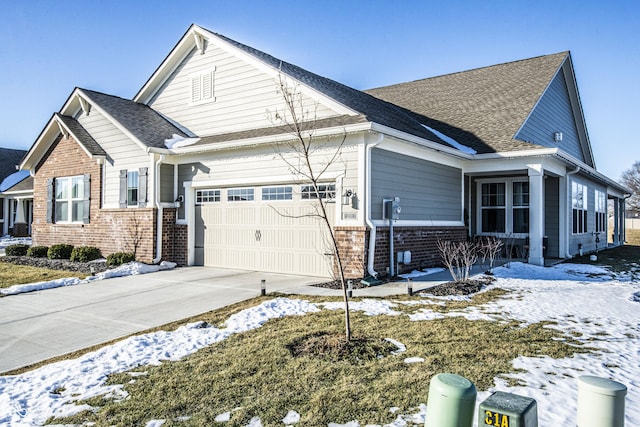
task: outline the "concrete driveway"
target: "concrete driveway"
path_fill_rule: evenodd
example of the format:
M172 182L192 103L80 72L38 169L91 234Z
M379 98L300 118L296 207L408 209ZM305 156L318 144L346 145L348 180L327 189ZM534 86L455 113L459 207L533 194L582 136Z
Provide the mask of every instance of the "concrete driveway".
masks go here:
M130 334L202 313L259 295L261 278L266 280L267 291L295 292L309 284L321 282L326 279L204 267L189 267L142 275L111 279L84 284L4 297L0 299L0 373L26 366L57 356L122 337Z

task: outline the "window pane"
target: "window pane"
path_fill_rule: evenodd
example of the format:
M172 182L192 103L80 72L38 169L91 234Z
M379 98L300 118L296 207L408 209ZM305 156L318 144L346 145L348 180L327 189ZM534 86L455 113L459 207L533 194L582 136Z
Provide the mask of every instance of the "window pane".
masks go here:
M293 192L291 187L264 187L262 190L262 200L291 200Z
M482 209L482 231L492 233L505 233L505 209Z
M61 221L67 221L69 220L68 209L68 202L58 201L56 201L55 206L55 218L56 222Z
M58 178L55 180L56 194L56 200L61 200L66 199L68 198L69 190L69 179L67 178Z
M483 183L482 186L482 206L505 206L505 183Z
M72 202L72 221L75 222L82 222L83 220L83 206L84 206L83 202Z
M136 188L129 188L127 191L127 203L129 206L133 206L137 205L138 201L138 189Z
M513 209L513 233L529 233L529 209L525 208Z
M332 185L318 185L318 195L312 185L302 186L301 193L302 199L317 199L319 194L319 197L323 199L328 198L335 198L335 185L331 184Z
M231 189L227 190L227 201L254 201L254 188L240 188L238 189Z
M513 182L513 206L529 206L529 182Z
M83 197L83 178L81 177L73 177L72 180L71 197L74 199L82 199Z

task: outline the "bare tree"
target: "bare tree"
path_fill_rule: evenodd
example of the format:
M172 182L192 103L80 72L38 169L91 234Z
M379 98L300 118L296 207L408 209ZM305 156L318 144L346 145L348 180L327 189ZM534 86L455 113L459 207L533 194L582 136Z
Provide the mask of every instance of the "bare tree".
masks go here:
M466 282L469 278L472 266L477 261L478 253L476 245L468 241L462 241L458 242L438 240L437 245L440 252L442 261L449 270L453 278L454 282Z
M621 183L632 191L633 194L626 200L627 210L637 215L640 215L640 161L636 161L630 169L623 171L621 179Z
M498 254L504 245L502 241L492 236L488 236L484 237L481 237L477 244L478 248L478 252L480 257L482 261L483 268L486 268L486 262L489 261L489 266L488 271L491 272Z
M344 268L339 246L328 214L327 205L330 196L325 177L328 170L339 161L341 153L346 137L346 133L342 134L340 140L327 151L327 144L323 144L315 135L317 114L315 104L312 111L305 105L303 96L298 85L288 85L280 73L278 83L278 90L284 102L284 107L274 112L268 112L273 123L282 126L292 137L292 141L275 146L276 152L285 163L296 180L311 188L310 196L315 202L313 214L294 215L278 212L280 215L297 218L310 217L318 218L327 232L336 268L343 292L343 296L345 307L345 337L347 341L351 340L350 316L347 285L344 275ZM321 163L314 158L322 149L325 154L325 159Z

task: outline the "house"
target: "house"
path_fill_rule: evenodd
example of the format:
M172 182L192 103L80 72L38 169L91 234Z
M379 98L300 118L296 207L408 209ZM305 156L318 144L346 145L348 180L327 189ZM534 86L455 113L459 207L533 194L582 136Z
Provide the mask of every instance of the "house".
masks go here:
M20 237L24 237L30 235L30 229L32 216L33 180L28 171L18 171L17 168L27 151L14 149L0 148L0 235L7 235L9 234Z
M436 241L482 236L519 240L529 262L542 265L545 258L566 258L604 246L604 233L614 233L614 246L624 242L624 200L626 189L597 171L581 107L570 52L561 53L360 92L193 24L131 100L76 87L58 112L53 114L20 165L34 176L33 237L35 245L65 243L99 246L105 254L117 251L135 251L138 259L154 263L164 258L185 265L203 265L330 277L335 261L317 219L309 217L319 198L325 200L348 278L397 271L396 253L410 251L402 270L440 264ZM280 119L287 114L282 91L294 91L302 112L299 125L321 143L311 158L312 164L325 169L319 195L311 191L308 183L290 169L299 160L286 143L294 138ZM614 230L607 230L607 203L614 205ZM337 161L328 161L338 151Z

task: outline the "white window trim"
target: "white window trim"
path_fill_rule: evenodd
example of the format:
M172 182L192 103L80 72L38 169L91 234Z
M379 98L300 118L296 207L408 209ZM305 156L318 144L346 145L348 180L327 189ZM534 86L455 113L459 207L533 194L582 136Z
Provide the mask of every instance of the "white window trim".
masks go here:
M517 238L525 238L529 236L529 233L513 233L513 182L529 182L528 177L502 177L500 178L494 178L480 179L476 180L476 195L477 199L476 208L476 235L483 236L492 236L504 238L510 237ZM484 232L482 229L482 184L488 183L504 183L505 187L505 233L500 233ZM523 209L524 207L518 205L517 209ZM529 209L532 207L529 204Z
M596 189L594 191L594 209L595 213L594 218L594 231L597 233L606 233L608 225L607 206L607 202L606 193L600 190ZM601 219L600 224L602 229L598 229L598 215Z
M215 203L220 203L223 199L222 190L215 188L205 188L201 189L197 189L195 193L195 205L201 205ZM212 192L214 193L213 197L217 197L219 200L203 201L199 201L197 200L203 196L201 196L203 192Z
M266 202L277 202L275 203L288 202L294 200L294 190L293 186L289 185L283 186L268 186L260 187L261 197L260 195L259 201ZM278 199L279 198L270 199L265 199L265 189L279 189L281 188L284 190L283 195L289 195L289 198L284 198ZM275 193L274 195L278 195L280 193Z
M214 67L204 71L192 73L188 75L188 89L189 105L198 105L215 102L215 67ZM198 86L197 91L198 93L197 100L194 96L194 82L197 81ZM209 90L205 92L205 84L207 78L210 81Z
M588 207L588 192L589 188L586 184L576 181L572 181L571 188L571 227L572 235L583 235L588 233L589 212ZM583 231L574 232L574 218L573 211L577 210L581 212L586 212L587 220L583 222ZM575 207L573 202L574 200L574 186L577 188L582 187L581 193L583 193L582 206L580 207Z
M83 224L83 217L76 221L72 221L73 213L73 203L76 202L84 203L84 175L74 175L76 176L55 177L55 183L56 193L54 199L54 223L59 224ZM69 183L68 192L68 197L65 199L57 199L57 191L59 183L64 180ZM57 206L59 202L66 202L68 206L67 213L67 220L58 219L56 214L57 212ZM73 179L78 178L80 181L79 197L73 198L72 195L72 187Z

